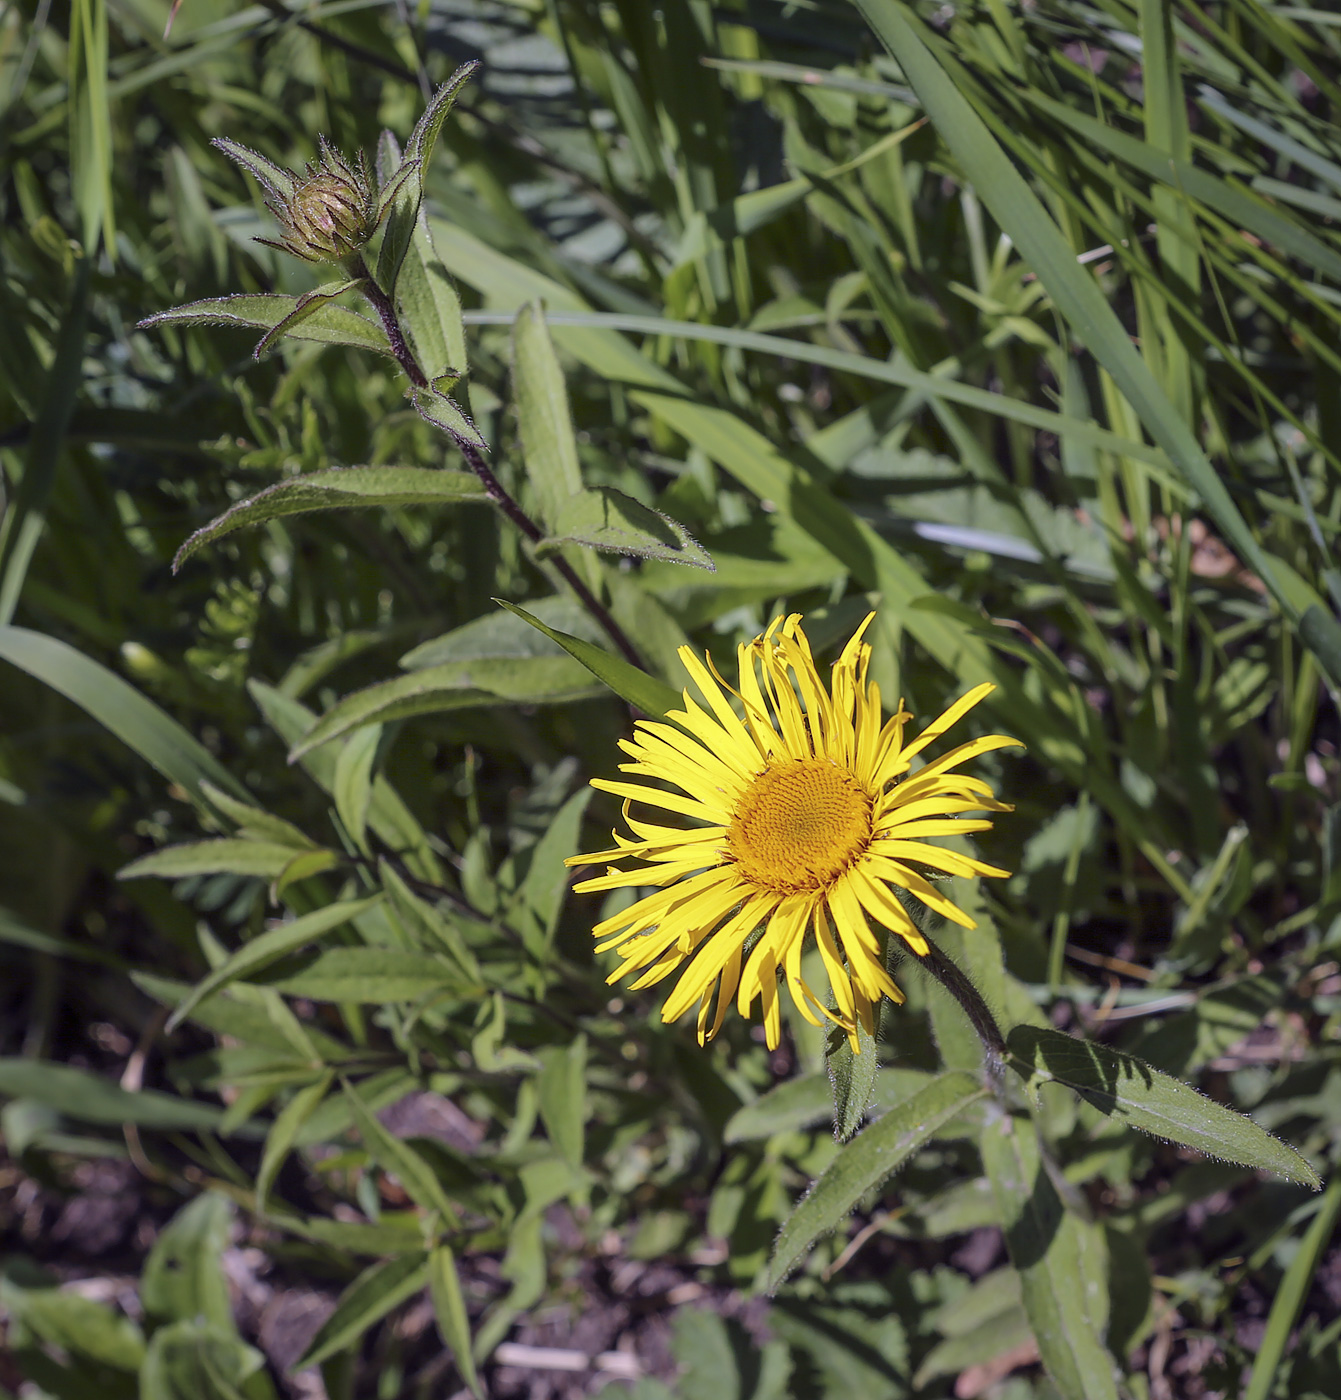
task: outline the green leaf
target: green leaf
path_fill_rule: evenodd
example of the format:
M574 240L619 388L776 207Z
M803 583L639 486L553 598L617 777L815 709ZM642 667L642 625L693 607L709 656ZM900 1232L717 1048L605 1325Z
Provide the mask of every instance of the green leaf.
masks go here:
M437 1212L441 1224L451 1226L457 1223L456 1213L431 1166L415 1149L390 1133L379 1121L349 1081L341 1080L344 1093L367 1151L383 1169L394 1174L411 1198L426 1210Z
M280 294L239 294L217 298L206 299L160 312L139 322L139 328L173 324L220 324L271 331L290 317L298 307L300 297ZM340 344L391 356L391 348L383 330L365 317L349 308L327 302L292 330L293 338L327 344Z
M207 781L202 781L202 788L209 801L226 817L238 826L238 835L246 839L272 842L295 850L314 851L318 849L316 843L295 825L250 803L239 800Z
M274 1390L264 1370L264 1356L231 1333L211 1324L192 1319L172 1323L154 1332L140 1375L140 1400L273 1400Z
M470 1328L453 1252L447 1245L439 1245L431 1251L429 1262L429 1286L439 1332L462 1378L477 1400L484 1400L484 1393L476 1369L471 1349Z
M457 971L438 957L390 948L370 947L329 949L319 954L305 969L267 984L285 995L321 1002L376 1003L412 1000L441 989L466 990Z
M833 1118L834 1102L833 1089L825 1072L816 1072L782 1082L739 1110L727 1121L722 1139L726 1145L765 1139L777 1133L807 1128Z
M264 335L253 350L253 358L259 360L284 335L297 335L298 327L315 316L325 307L347 292L366 286L366 279L354 278L316 288L300 295L291 311Z
M980 1148L1004 1226L1008 1251L1021 1279L1023 1302L1045 1366L1067 1400L1117 1400L1113 1359L1101 1342L1107 1321L1107 1300L1104 1280L1102 1231L1065 1210L1041 1160L1034 1123L1002 1115L984 1129Z
M415 222L414 233L396 281L396 303L402 325L411 340L417 361L431 382L441 376L460 375L466 370L467 358L460 298L438 254L422 207Z
M223 873L272 879L279 875L296 855L291 846L261 841L232 838L220 838L171 846L141 857L118 872L117 878L124 880L152 877L179 879L197 875Z
M1063 1083L1103 1113L1160 1138L1180 1142L1210 1156L1259 1170L1269 1171L1317 1189L1321 1180L1307 1160L1248 1118L1218 1104L1182 1082L1151 1067L1135 1057L1094 1042L1079 1040L1056 1030L1017 1025L1006 1038L1012 1066L1027 1079Z
M462 65L438 88L416 125L407 144L402 169L412 164L412 172L397 185L395 175L388 183L395 186L389 205L378 212L385 216L384 233L378 259L377 278L379 285L390 295L394 295L401 266L411 239L422 201L423 183L427 175L437 137L461 90L480 65L476 60Z
M383 885L395 911L413 940L422 946L444 952L453 959L462 976L474 985L482 982L479 966L458 925L434 905L415 894L390 864L384 860L380 863L379 870Z
M238 503L190 536L180 547L173 563L174 571L200 548L242 527L311 512L358 507L393 507L479 503L488 500L483 488L473 473L415 467L373 466L326 468L283 480Z
M542 1068L537 1080L540 1115L551 1141L566 1163L576 1171L583 1164L586 1091L586 1066L587 1044L585 1034L580 1034L565 1048L551 1047L541 1053Z
M565 860L579 850L579 835L584 814L593 790L588 786L584 786L568 798L550 821L541 837L527 853L530 860L517 897L533 919L541 935L536 952L548 947L556 931L560 913L568 894L573 875Z
M46 509L55 481L81 380L86 330L90 258L81 256L76 263L69 305L62 320L40 405L29 436L22 475L0 521L0 624L9 624L17 606L33 553L45 527Z
M1265 553L1187 424L1164 392L1090 272L1077 262L1074 252L1029 186L919 35L920 23L899 0L856 0L872 28L890 50L973 187L1049 293L1058 310L1124 394L1148 431L1199 496L1227 540L1247 566L1261 577L1286 618L1297 630L1301 619ZM1314 652L1335 684L1341 684L1340 656L1328 645ZM1300 636L1312 650L1316 642Z
M367 813L371 797L374 765L377 758L383 731L381 724L373 724L356 731L341 747L337 760L332 793L340 819L353 842L365 855L369 853L366 838Z
M34 1099L79 1122L119 1125L130 1123L149 1128L166 1130L207 1129L218 1131L223 1114L219 1109L152 1090L129 1091L99 1074L70 1066L22 1058L0 1058L0 1096Z
M0 1276L0 1301L9 1313L11 1322L21 1324L46 1343L115 1371L134 1372L141 1365L145 1352L144 1337L136 1323L115 1313L104 1305L74 1293L51 1287L22 1287L7 1277Z
M671 709L680 707L683 703L683 697L670 687L619 657L591 643L552 628L527 611L502 599L495 598L499 606L523 619L559 645L585 667L612 691L651 718L663 719Z
M558 522L567 501L584 490L564 377L544 319L543 304L533 301L520 309L512 326L513 383L525 466L542 522L550 534L560 534Z
M986 1096L988 1091L968 1074L953 1072L943 1075L872 1124L844 1146L784 1223L768 1267L768 1289L773 1292L819 1238L835 1230L866 1193L876 1188L957 1115Z
M590 697L597 692L584 668L565 656L537 658L486 658L449 662L415 671L352 693L334 704L291 749L290 761L297 760L314 749L361 726L479 706L559 704Z
M841 1143L846 1142L860 1127L871 1105L878 1067L878 1057L875 1037L858 1024L859 1053L854 1053L846 1032L830 1028L825 1063L832 1092L833 1116L835 1137Z
M140 1283L140 1297L145 1310L155 1322L190 1321L199 1316L226 1332L235 1332L229 1288L221 1266L222 1253L229 1247L234 1208L225 1195L207 1191L181 1209L160 1233L146 1261Z
M383 897L380 893L365 899L335 903L279 925L251 939L199 983L177 1007L167 1023L167 1030L172 1030L188 1017L198 1004L232 982L257 971L293 951L352 920L378 903Z
M455 373L448 373L431 382L430 386L414 388L411 395L415 408L426 421L447 433L460 446L465 445L480 453L487 453L488 445L471 419L464 412L447 391L456 378Z
M255 1185L255 1210L258 1215L265 1215L268 1195L279 1170L293 1148L302 1129L329 1092L334 1076L328 1071L315 1081L298 1090L275 1119L264 1145Z
M416 647L400 659L400 665L407 670L419 670L451 662L564 657L565 649L522 618L509 612L494 610ZM530 611L545 624L595 644L606 635L584 607L573 597L561 594L528 602Z
M244 799L247 791L211 754L176 721L114 673L58 639L19 627L0 626L0 657L64 695L131 748L172 783L179 785L197 806L209 811L200 786L205 780Z
M292 196L297 186L297 180L293 173L254 151L229 138L214 138L210 143L253 174L267 191L282 196Z
M711 558L680 524L614 488L597 486L569 497L558 505L551 534L534 546L538 558L570 545L647 559L653 559L715 571Z

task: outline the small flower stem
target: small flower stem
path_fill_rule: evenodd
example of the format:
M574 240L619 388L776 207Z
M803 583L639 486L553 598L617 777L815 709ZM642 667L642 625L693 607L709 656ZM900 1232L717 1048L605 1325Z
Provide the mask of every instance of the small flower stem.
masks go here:
M377 283L360 253L349 265L350 276L364 280L363 292L380 319L394 357L413 384L421 388L429 388L429 381L408 343L391 300ZM635 647L606 607L561 555L555 553L550 562L593 618L607 634L625 660L642 670L647 669ZM534 545L544 539L544 533L505 488L478 450L467 442L457 441L457 446L473 472L477 475L489 498Z
M927 955L913 954L930 975L937 979L963 1009L979 1038L983 1048L985 1069L994 1090L1000 1097L1005 1064L1008 1054L1006 1043L997 1022L983 999L964 972L933 943L929 942Z

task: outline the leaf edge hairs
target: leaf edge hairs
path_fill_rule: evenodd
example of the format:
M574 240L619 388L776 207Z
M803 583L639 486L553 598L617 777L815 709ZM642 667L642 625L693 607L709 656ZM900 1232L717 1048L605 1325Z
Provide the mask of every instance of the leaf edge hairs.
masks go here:
M626 859L646 862L632 869L609 864L605 874L576 883L577 893L654 886L656 890L594 926L598 954L616 948L622 964L606 979L612 984L636 972L635 991L685 969L660 1014L669 1025L696 1003L700 1045L717 1035L733 997L743 1018L760 999L768 1048L780 1044L779 970L801 1015L817 1026L823 1016L842 1028L859 1051L858 1024L871 1034L879 999L905 1000L885 968L881 937L870 924L890 929L921 957L929 948L891 884L966 929L976 925L908 861L952 875L1005 877L1010 873L919 838L977 833L993 826L985 817L961 819L963 812L1011 812L982 779L949 771L961 763L1021 741L997 733L970 740L906 777L911 760L996 688L988 682L971 689L906 745L902 735L912 716L902 705L882 727L879 686L867 678L872 647L862 639L876 614L870 613L845 646L825 691L798 613L775 618L763 633L738 647L739 686L735 689L686 645L678 653L712 713L683 691L684 707L661 721L640 720L620 746L633 760L619 769L678 789L596 778L591 786L624 798L623 819L638 840L612 832L613 848L570 857L571 867ZM800 957L813 930L832 992L832 1005L826 1005L802 978ZM698 824L681 829L642 821L630 812L635 802L674 813ZM726 693L743 707L738 716Z

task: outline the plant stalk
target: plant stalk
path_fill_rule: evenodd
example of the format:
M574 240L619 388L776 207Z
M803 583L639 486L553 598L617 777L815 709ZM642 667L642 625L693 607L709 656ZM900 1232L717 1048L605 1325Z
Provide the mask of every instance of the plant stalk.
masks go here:
M364 279L363 293L378 315L395 359L416 387L429 388L429 381L408 343L391 300L372 276L360 253L350 266L351 276ZM555 569L596 622L601 626L625 660L642 670L648 669L631 641L606 607L561 555L556 554L550 559ZM480 480L489 498L532 544L544 540L544 533L506 489L477 449L467 442L456 441L457 446L470 468Z
M912 954L921 964L955 999L964 1011L982 1044L985 1070L995 1093L1000 1097L1004 1078L1004 1069L1008 1053L1003 1035L987 1004L964 972L929 939L927 955Z

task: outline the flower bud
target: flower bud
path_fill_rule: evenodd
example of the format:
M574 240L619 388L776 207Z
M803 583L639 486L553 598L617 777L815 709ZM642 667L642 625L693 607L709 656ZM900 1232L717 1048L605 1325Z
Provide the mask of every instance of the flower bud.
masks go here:
M342 262L361 251L374 234L379 222L379 199L373 179L364 157L352 166L322 137L320 159L308 164L304 175L291 177L286 188L267 180L266 204L279 223L282 236L279 240L261 239L257 240L312 262Z

